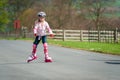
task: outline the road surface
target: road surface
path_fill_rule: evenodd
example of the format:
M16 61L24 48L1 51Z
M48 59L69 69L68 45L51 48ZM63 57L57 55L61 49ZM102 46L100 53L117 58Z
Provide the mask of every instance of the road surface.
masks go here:
M32 46L32 42L28 41L23 41L19 40L13 41L15 40L0 40L0 80L120 80L120 56L116 56L103 54L91 52L80 50L71 49L67 48L60 47L49 45L49 53L52 58L53 58L54 62L52 63L45 63L44 60L43 48L41 44L38 47L38 49L37 54L39 58L36 60L30 63L26 63L27 57L30 55Z

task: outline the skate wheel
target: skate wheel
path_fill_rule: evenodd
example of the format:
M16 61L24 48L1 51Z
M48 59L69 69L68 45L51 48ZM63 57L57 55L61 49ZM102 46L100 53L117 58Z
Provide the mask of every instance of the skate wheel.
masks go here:
M31 62L33 60L27 60L27 63Z

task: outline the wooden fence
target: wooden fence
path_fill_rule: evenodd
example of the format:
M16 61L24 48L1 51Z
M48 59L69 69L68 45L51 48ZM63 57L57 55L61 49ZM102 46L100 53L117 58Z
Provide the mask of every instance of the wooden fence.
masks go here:
M67 40L82 41L87 41L91 42L95 41L100 42L119 42L120 40L120 31L116 30L104 30L100 31L92 30L58 30L57 29L53 30L53 31L55 35L54 39L57 39L65 41Z
M53 32L55 36L54 35L54 39L62 40L65 41L69 40L76 41L82 41L97 42L112 42L110 43L116 42L120 42L120 30L115 29L117 30L103 30L99 31L93 30L62 30L54 29ZM15 34L0 34L0 37L12 37L21 36L22 35L22 37L29 38L33 38L34 36L32 31L31 33L25 32L21 32L23 33L21 35Z

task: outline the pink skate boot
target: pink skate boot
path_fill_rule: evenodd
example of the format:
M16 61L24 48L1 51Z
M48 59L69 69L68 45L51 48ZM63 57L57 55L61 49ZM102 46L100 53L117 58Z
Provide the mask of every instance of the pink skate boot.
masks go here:
M37 56L34 56L32 55L28 58L27 63L28 63L32 61L37 59Z
M43 44L45 57L45 62L52 62L52 58L48 56L48 52L47 43L45 43Z
M33 48L32 55L29 56L27 62L28 63L36 59L37 59L36 52L36 48L38 47L34 44L33 43Z
M53 62L52 58L50 57L46 57L45 60L46 64L48 62Z

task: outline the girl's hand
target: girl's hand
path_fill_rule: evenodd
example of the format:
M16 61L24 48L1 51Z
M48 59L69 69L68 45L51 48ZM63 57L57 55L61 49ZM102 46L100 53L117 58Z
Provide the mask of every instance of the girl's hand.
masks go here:
M50 37L53 38L54 36L54 34L50 34Z
M37 36L37 34L34 34L34 36Z

